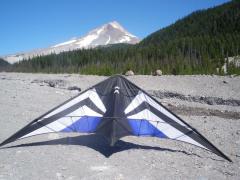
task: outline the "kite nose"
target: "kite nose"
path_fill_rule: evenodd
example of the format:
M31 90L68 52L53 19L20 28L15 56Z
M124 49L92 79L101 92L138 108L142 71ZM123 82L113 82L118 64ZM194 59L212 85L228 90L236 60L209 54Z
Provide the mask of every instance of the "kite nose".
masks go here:
M116 86L114 88L114 94L119 94L120 87Z

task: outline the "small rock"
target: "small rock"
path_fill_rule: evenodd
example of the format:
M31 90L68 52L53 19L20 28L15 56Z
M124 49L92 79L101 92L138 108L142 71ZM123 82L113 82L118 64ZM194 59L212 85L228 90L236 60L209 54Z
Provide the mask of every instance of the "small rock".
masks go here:
M16 152L16 154L20 154L22 152L20 150Z
M67 170L67 168L65 167L61 167L61 170Z
M229 75L231 76L229 77L233 78L237 76L236 74Z
M71 90L76 90L80 92L81 92L81 88L76 86L71 86L66 89Z
M63 179L64 176L60 173L57 172L56 175L57 179Z
M124 74L127 76L133 76L134 74L135 73L131 70L128 71Z
M169 107L173 107L173 105L169 103L166 105Z
M117 180L121 180L125 179L123 175L121 174L119 174L112 179Z
M227 84L226 80L225 82L224 80L223 83Z
M52 79L54 80L49 79L45 80L36 79L31 82L31 83L35 83L39 84L43 86L45 84L46 84L51 87L55 88L56 87L64 87L66 85L66 81L59 79Z
M70 73L69 75L65 75L64 77L66 78L67 77L71 77Z
M58 94L64 95L64 92L58 91L54 91Z
M93 166L89 168L94 171L98 171L101 172L109 169L109 167L105 166Z
M155 71L155 75L158 76L162 76L163 74L161 70L159 69Z

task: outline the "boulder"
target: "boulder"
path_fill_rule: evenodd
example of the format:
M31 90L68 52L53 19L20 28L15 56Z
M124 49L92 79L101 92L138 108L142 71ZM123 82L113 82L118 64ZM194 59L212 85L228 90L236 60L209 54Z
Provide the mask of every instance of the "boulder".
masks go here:
M127 76L133 76L134 74L135 73L131 70L129 70L124 74Z
M71 86L66 89L71 90L76 90L80 92L81 92L81 88L77 86Z
M155 75L158 76L159 76L163 75L162 71L159 69L155 71Z

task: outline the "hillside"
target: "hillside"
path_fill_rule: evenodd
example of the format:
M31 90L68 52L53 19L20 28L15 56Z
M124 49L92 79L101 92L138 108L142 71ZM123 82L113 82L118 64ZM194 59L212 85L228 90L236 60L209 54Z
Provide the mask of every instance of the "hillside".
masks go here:
M8 68L10 64L6 61L0 58L0 71L7 69L6 68L7 66Z
M205 10L201 10L193 13L187 16L173 24L150 35L136 45L124 45L110 46L85 50L77 50L69 52L64 52L57 55L53 54L46 56L41 56L20 62L12 67L12 71L37 72L50 72L57 73L64 72L90 74L109 75L123 72L130 69L139 74L149 74L157 69L161 69L166 74L209 74L218 73L222 74L221 67L225 64L230 67L228 73L240 73L239 67L235 67L224 60L227 57L240 55L240 1L233 1L216 7Z
M233 2L226 3L220 6L203 10L197 11L171 25L156 32L150 35L141 41L140 46L151 51L157 52L157 56L163 57L167 61L184 64L182 67L177 66L177 71L183 71L187 69L194 72L203 70L207 73L213 73L217 67L221 68L224 63L224 58L231 56L236 56L240 54L240 1L231 1ZM190 63L191 67L186 68Z
M183 38L197 38L206 36L217 37L231 34L235 35L240 33L240 1L234 1L232 2L223 4L223 5L214 8L210 8L206 10L201 10L194 12L191 14L173 24L154 33L145 38L141 43L143 45L155 44L156 45L161 45L172 40Z

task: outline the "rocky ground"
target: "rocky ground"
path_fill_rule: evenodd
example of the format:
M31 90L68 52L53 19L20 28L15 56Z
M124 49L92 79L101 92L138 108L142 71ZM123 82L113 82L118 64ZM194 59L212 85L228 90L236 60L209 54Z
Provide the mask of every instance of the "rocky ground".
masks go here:
M95 135L77 134L51 134L36 136L12 143L18 147L0 149L0 179L100 179L214 179L239 179L240 173L240 77L202 76L163 76L159 77L149 76L132 76L127 78L147 91L203 134L208 139L232 159L233 163L228 162L221 158L207 151L185 143L149 137L124 137L113 147L108 147L104 139ZM81 91L108 77L61 74L56 75L48 74L0 73L0 142L7 138L35 118L57 105L74 96Z

